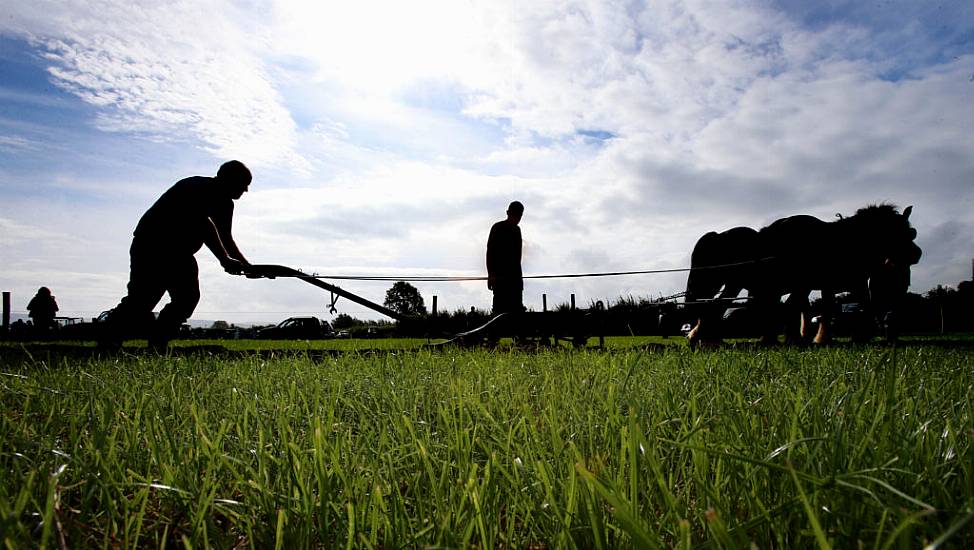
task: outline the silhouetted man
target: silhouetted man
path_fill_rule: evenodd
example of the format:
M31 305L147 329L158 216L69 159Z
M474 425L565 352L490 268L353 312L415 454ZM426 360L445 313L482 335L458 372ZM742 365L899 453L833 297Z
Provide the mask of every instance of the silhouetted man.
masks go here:
M234 202L247 191L252 179L251 171L242 163L234 160L222 164L214 178L197 176L180 180L169 189L144 213L135 230L130 250L130 275L127 294L109 317L110 340L118 344L127 329L150 322L149 345L157 350L164 350L169 341L193 312L200 298L197 263L194 254L205 244L229 274L247 273L250 265L237 246L231 233ZM151 312L166 291L170 294L170 301L155 320L151 321Z
M519 201L510 202L507 212L507 218L496 223L491 228L487 244L486 261L488 276L488 288L493 291L493 314L512 312L520 312L524 310L522 297L523 285L521 266L522 242L521 233L518 225L523 215L524 207Z
M33 321L33 326L40 332L45 332L54 328L56 313L59 309L55 299L48 287L40 287L27 306L29 316Z

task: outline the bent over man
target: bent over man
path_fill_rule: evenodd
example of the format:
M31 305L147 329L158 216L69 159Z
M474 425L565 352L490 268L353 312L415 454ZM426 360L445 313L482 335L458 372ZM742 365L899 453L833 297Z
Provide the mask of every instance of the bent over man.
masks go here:
M488 276L488 288L493 291L493 314L524 311L523 300L523 283L521 267L522 243L521 233L518 225L523 215L524 205L518 201L512 201L507 210L507 218L496 223L491 228L487 244L486 261Z
M229 274L241 274L247 272L250 265L236 245L231 232L234 203L248 188L252 179L251 172L243 163L233 160L222 164L215 177L196 176L180 180L169 189L144 213L135 230L130 250L130 277L127 287L128 293L109 317L109 340L119 344L125 331L149 323L149 345L157 350L164 350L170 340L193 312L200 299L197 263L194 254L205 244ZM171 299L155 320L151 320L151 311L167 291Z

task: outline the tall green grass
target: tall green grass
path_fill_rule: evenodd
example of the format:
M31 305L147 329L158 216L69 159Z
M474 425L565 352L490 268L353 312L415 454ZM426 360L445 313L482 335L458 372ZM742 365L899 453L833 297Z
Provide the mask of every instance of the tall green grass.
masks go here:
M0 353L0 539L6 547L293 547L659 548L680 547L871 548L961 547L974 545L974 455L971 450L974 371L972 351L917 347L902 350L875 348L694 352L676 348L656 351L503 353L450 351L349 355L315 360L301 354L270 359L252 358L122 356L100 360L15 360Z

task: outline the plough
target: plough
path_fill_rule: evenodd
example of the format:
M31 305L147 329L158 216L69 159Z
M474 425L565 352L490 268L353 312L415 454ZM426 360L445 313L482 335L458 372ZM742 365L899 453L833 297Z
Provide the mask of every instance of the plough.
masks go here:
M338 297L343 297L353 302L383 314L397 321L405 321L409 318L391 309L350 292L293 268L281 265L271 264L255 264L248 267L247 276L251 278L264 278L273 279L280 277L297 278L322 289L329 291L333 296L329 307L331 313L335 313L335 307Z
M602 330L603 308L595 307L589 310L577 309L558 311L503 313L494 316L481 326L455 335L433 335L433 326L428 320L405 315L301 271L287 266L272 264L257 264L249 266L247 277L272 279L280 277L296 278L331 293L330 311L334 314L336 301L341 297L400 322L418 326L426 325L426 334L431 337L444 337L444 341L430 344L433 346L445 346L454 345L467 347L485 345L494 345L503 337L513 338L518 345L540 347L557 345L561 342L566 342L577 348L585 347L590 337L598 337L600 346L604 345L604 334Z

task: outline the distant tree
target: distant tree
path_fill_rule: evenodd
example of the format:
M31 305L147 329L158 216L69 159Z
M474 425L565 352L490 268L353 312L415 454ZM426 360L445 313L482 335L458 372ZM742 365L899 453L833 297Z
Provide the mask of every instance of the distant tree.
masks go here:
M933 301L942 303L955 297L957 291L949 286L938 285L926 293L926 298Z
M411 316L424 315L427 313L423 298L417 289L412 285L403 281L399 281L394 283L390 289L386 292L384 306L404 315Z
M362 325L364 322L347 314L343 313L338 315L337 315L331 324L334 330L345 330L357 326Z
M230 327L229 323L223 320L218 320L213 322L210 328L212 329L225 330L229 329Z

